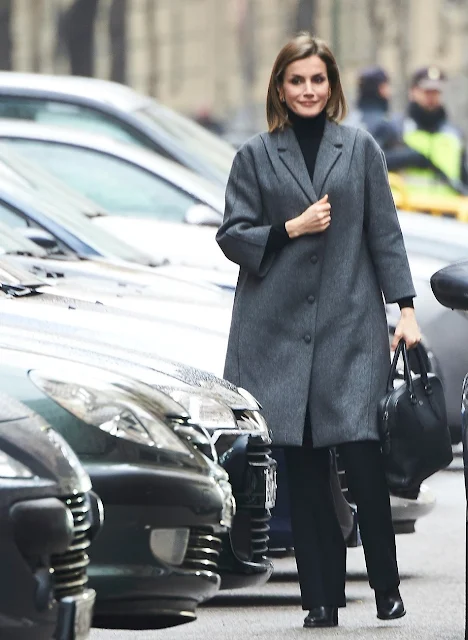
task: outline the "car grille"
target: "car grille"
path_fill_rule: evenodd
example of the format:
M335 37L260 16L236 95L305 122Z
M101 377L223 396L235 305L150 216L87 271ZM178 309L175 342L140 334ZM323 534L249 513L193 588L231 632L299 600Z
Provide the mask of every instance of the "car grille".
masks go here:
M191 528L190 535L187 549L182 567L186 569L204 571L218 572L218 560L220 553L222 543L221 539L213 535L212 531L207 528Z
M240 494L235 493L236 502L238 506L237 512L234 518L231 534L231 541L237 556L246 561L259 562L268 554L270 511L265 508L265 487L263 478L265 471L271 464L271 449L259 438L250 436L246 451L247 459L247 469L244 479L244 488Z
M89 512L90 508L84 493L62 498L62 500L72 513L74 522L74 535L73 540L69 548L65 553L52 555L51 560L51 566L54 576L54 594L57 601L66 596L76 595L83 592L88 581L87 568L89 561L87 550L90 545L89 532L91 525Z

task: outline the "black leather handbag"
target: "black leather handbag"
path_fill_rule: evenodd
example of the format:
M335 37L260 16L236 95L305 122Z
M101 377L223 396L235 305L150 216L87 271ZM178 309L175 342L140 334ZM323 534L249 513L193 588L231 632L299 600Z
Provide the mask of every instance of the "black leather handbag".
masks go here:
M415 348L420 370L418 374L411 374L406 345L403 339L398 344L391 366L387 386L387 393L379 405L379 422L381 430L382 451L384 456L387 480L390 491L399 492L418 491L421 482L439 470L449 465L453 458L450 433L448 428L444 392L441 382L437 376L428 371L419 347ZM397 375L397 363L401 354L404 366L404 380L400 385L394 386Z

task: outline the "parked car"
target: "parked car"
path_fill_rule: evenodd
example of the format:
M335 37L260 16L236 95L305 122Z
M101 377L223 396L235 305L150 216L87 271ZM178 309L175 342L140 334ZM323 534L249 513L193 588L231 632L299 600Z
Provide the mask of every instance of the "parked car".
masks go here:
M207 178L224 186L234 157L234 150L232 146L196 123L154 100L120 84L96 79L66 76L4 72L0 74L0 117L29 120L54 125L63 125L88 132L104 134L114 139L142 146L179 163Z
M458 311L454 315L463 315L465 320L468 321L467 315L468 309L468 262L464 261L444 268L433 274L431 278L431 286L435 296L441 305L450 309ZM468 509L468 368L461 391L462 442L463 446L464 475L465 481L465 491L467 498L467 511ZM466 539L465 558L468 558L468 518L466 518ZM468 575L465 579L465 596L468 596ZM468 634L468 629L465 621L465 639ZM464 348L465 344L462 340L459 348ZM465 610L468 606L466 603Z
M224 203L223 190L180 166L145 150L90 134L26 122L8 121L0 121L0 139L3 147L10 148L38 164L75 190L98 203L109 215L92 216L93 223L103 228L153 258L157 263L163 261L206 269L226 271L235 283L238 268L227 260L214 240L216 230L221 222Z
M4 277L8 277L11 283L25 283L25 277L29 285L38 288L41 292L67 298L73 298L118 309L132 315L139 315L165 322L176 321L181 325L187 325L193 328L212 332L214 341L218 335L227 340L232 307L232 296L216 287L207 283L187 282L164 273L160 274L157 269L137 266L127 262L93 259L78 259L72 254L48 255L46 251L23 237L15 230L0 223L0 270L3 264ZM24 270L33 275L28 277Z
M16 347L16 340L5 338L0 349L0 388L32 407L66 439L81 459L104 503L107 517L100 536L90 554L89 579L97 593L95 626L141 628L159 628L194 620L197 604L213 596L221 585L216 563L222 543L220 537L231 525L234 508L231 488L225 472L173 431L172 423L197 431L197 424L189 422L187 412L167 396L121 375L114 374L100 368L98 358L89 358L95 365L83 365L73 360L73 353L65 348L55 347L53 356L44 355L23 343Z
M86 640L89 635L96 592L88 586L87 570L89 546L102 525L102 506L99 499L91 490L91 482L70 446L38 415L15 399L0 392L0 523L2 534L0 553L2 571L0 582L0 635L3 640L49 640L53 638L67 640Z
M214 450L229 474L238 508L228 549L228 557L231 567L223 578L224 587L246 584L260 584L268 578L272 570L271 561L266 557L270 509L275 503L275 463L269 454L270 436L257 402L246 392L206 372L193 369L188 363L197 360L207 364L217 362L222 370L222 359L216 351L216 340L212 333L173 322L142 319L98 305L41 293L34 283L26 284L31 277L28 273L22 286L17 280L11 285L0 269L0 280L4 281L0 295L0 309L4 337L8 327L36 332L32 344L45 344L47 334L52 345L61 339L93 355L100 353L107 363L114 362L114 372L128 371L128 375L169 395L186 409L197 423L209 431ZM247 544L251 546L250 554L236 552L238 544L241 549ZM166 360L170 355L187 364L182 366ZM219 344L225 345L225 338L219 338ZM21 334L20 343L24 344L25 338Z

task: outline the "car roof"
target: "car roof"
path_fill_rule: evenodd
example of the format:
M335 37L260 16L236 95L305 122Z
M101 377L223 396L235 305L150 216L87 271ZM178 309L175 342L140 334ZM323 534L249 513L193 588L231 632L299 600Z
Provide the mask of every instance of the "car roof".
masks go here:
M186 168L151 151L129 144L117 141L108 137L69 128L44 125L28 121L9 119L0 119L0 139L19 138L30 140L49 141L97 150L119 157L157 174L205 201L219 212L223 208L224 190Z
M52 95L67 97L73 96L87 99L91 102L100 102L109 104L128 112L136 110L143 107L147 104L155 101L135 91L129 87L112 81L77 76L55 75L32 73L23 73L2 71L0 75L0 93L3 88L19 89L23 95L29 93L34 94L40 91Z

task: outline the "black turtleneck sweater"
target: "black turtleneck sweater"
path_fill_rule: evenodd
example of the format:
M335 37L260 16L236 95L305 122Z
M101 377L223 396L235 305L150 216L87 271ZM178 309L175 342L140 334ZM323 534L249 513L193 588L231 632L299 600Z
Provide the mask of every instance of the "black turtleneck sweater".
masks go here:
M322 139L326 121L326 110L322 111L318 116L306 118L300 116L288 109L288 115L304 159L311 182L312 182L319 148ZM267 253L279 250L294 240L289 237L284 224L281 225L273 225L269 236L266 248ZM405 307L413 307L413 300L411 296L397 301L401 309Z

